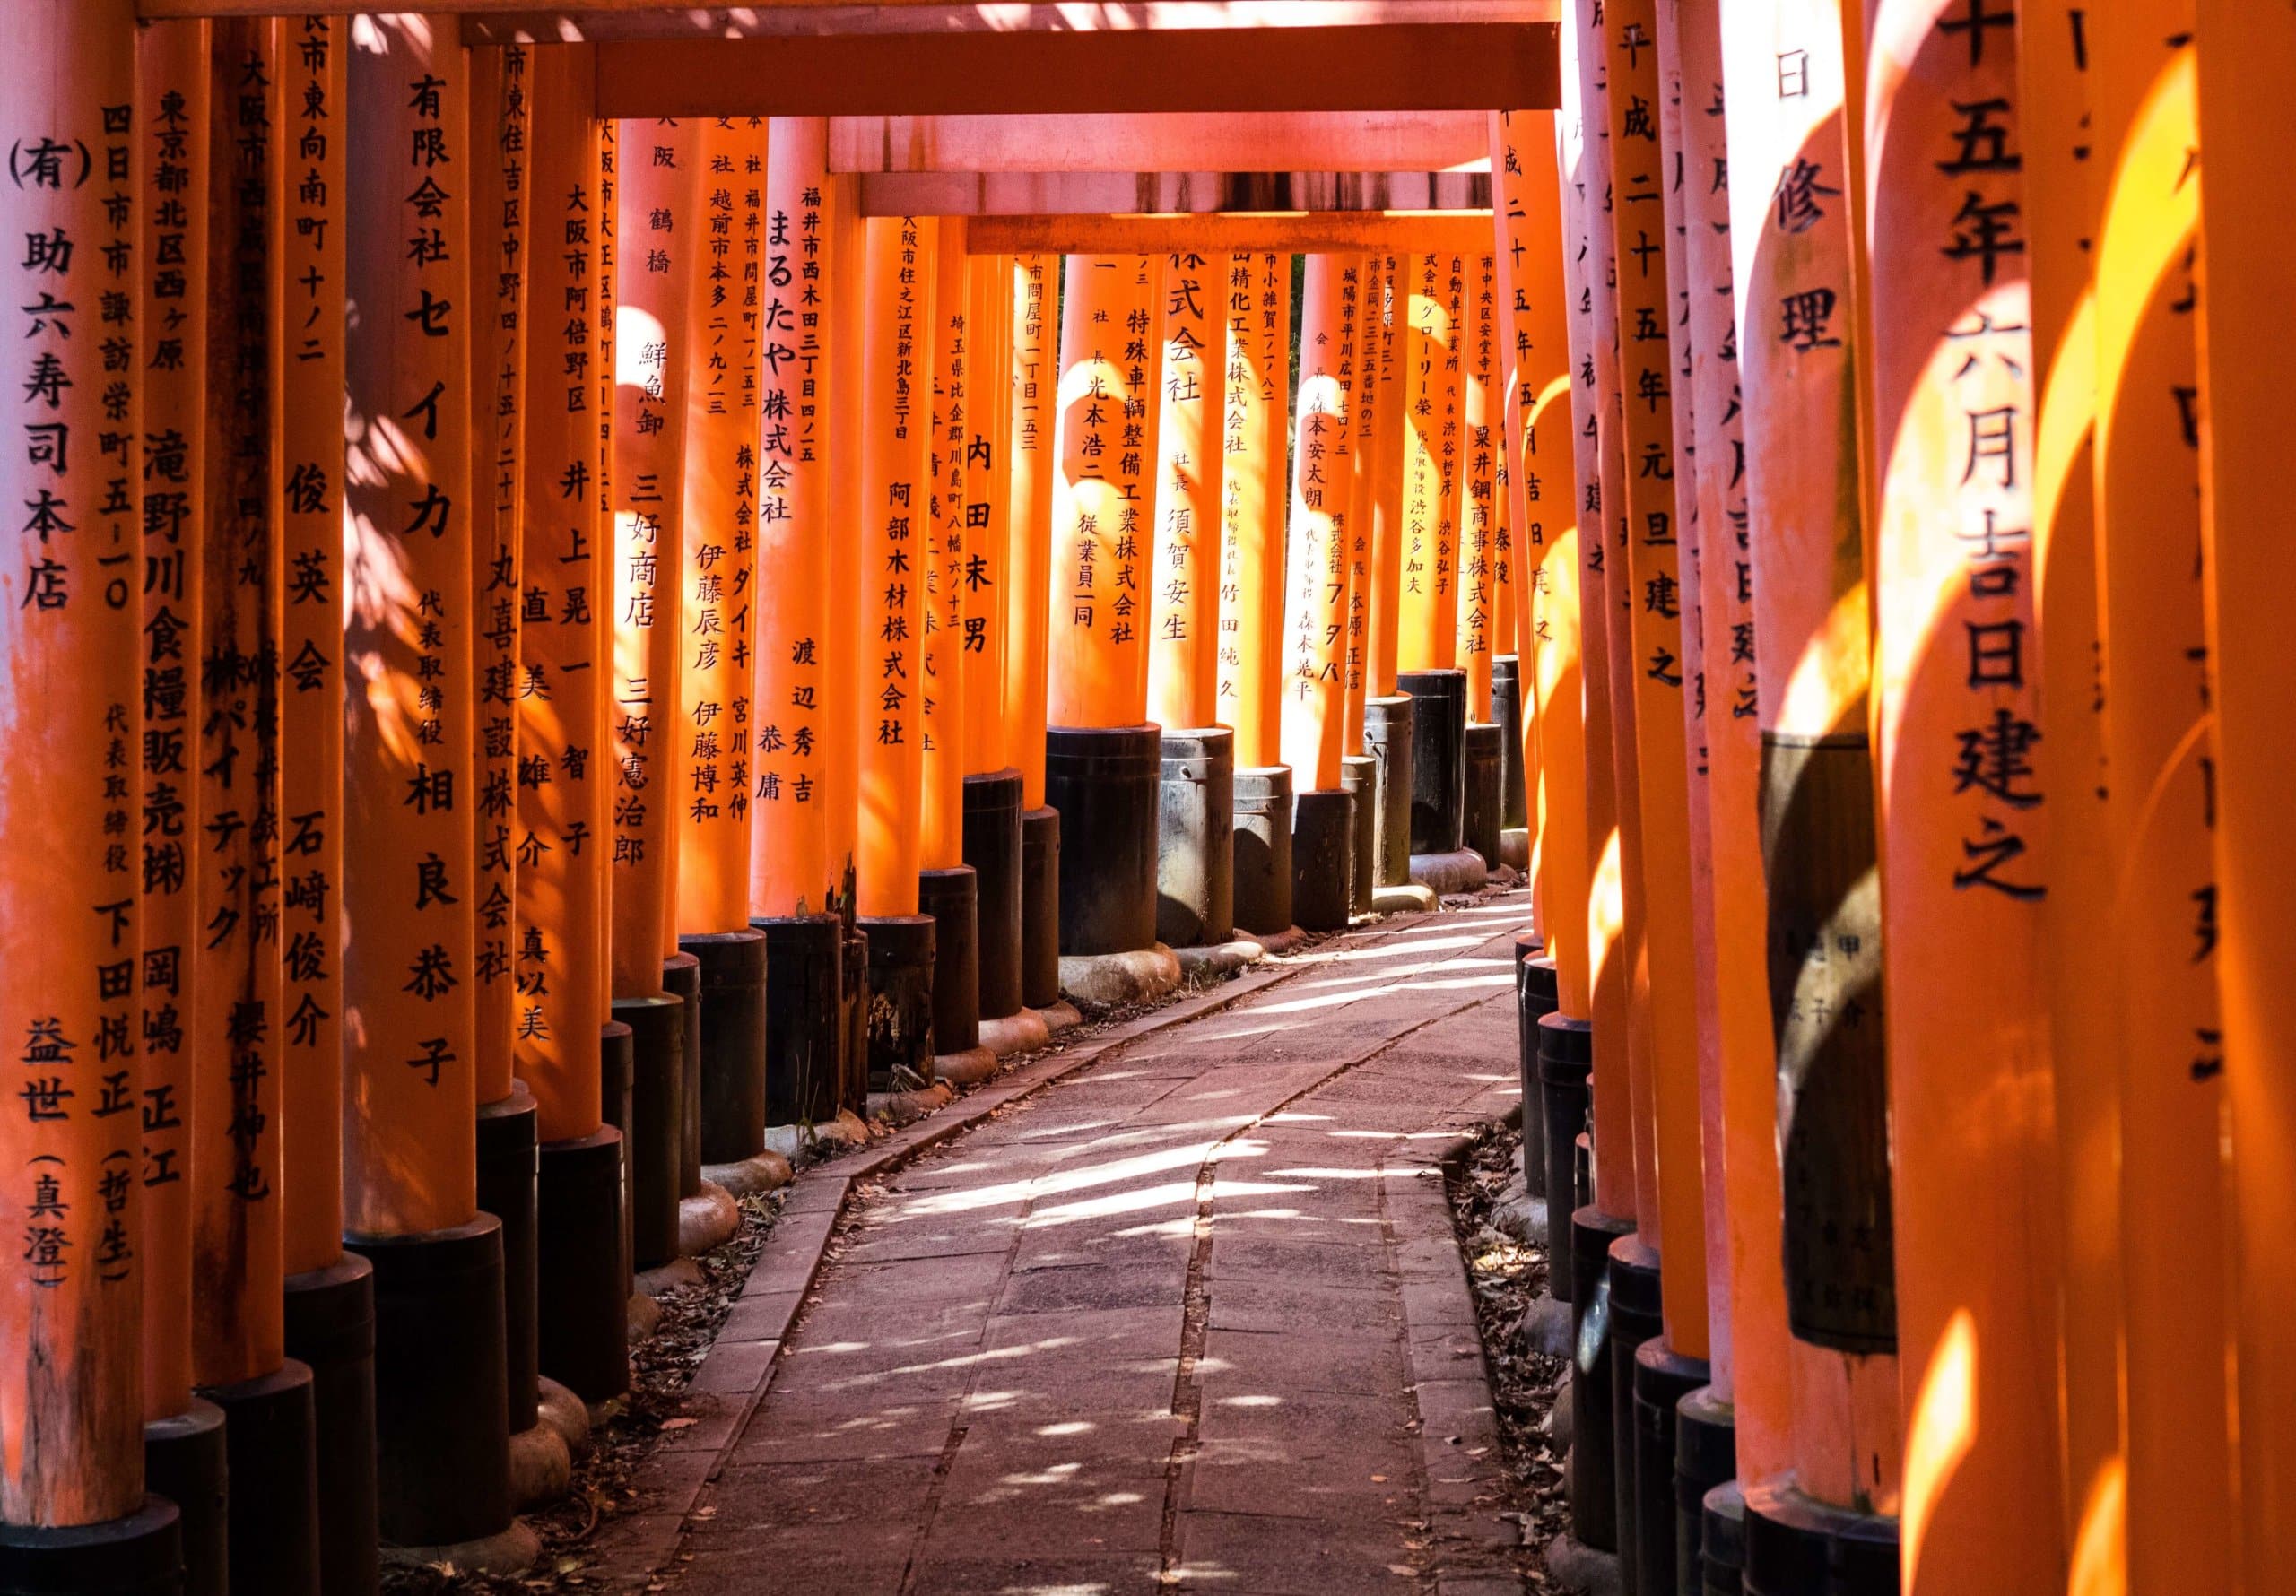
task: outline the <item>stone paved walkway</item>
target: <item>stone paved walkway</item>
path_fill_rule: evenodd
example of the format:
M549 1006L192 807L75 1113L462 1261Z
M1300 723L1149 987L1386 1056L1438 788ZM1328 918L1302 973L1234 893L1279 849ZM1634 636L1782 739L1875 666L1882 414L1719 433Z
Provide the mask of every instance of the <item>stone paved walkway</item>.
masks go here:
M1283 977L1221 1010L1126 1043L877 1183L860 1184L804 1305L745 1297L698 1385L770 1380L713 1453L670 1453L657 1467L710 1467L665 1570L673 1592L1095 1596L1167 1591L1334 1596L1361 1591L1486 1596L1519 1592L1496 1486L1497 1452L1474 1319L1434 1160L1470 1123L1505 1114L1515 1099L1512 939L1530 915L1523 894L1335 941ZM739 1369L744 1316L773 1322L754 1370Z

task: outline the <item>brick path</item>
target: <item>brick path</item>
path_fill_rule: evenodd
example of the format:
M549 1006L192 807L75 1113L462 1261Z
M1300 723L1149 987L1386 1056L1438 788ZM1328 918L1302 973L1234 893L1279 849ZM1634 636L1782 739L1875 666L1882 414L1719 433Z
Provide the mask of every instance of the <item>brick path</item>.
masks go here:
M728 1395L769 1378L713 1450L671 1453L656 1468L709 1470L665 1568L676 1592L1063 1596L1162 1591L1338 1596L1359 1591L1492 1596L1521 1589L1509 1569L1514 1526L1496 1516L1496 1444L1473 1315L1434 1160L1466 1125L1506 1112L1515 1097L1511 940L1530 912L1521 894L1326 944L1312 961L1229 1007L1126 1043L874 1184L861 1183L805 1305L745 1297L697 1385ZM805 1228L802 1203L782 1223Z

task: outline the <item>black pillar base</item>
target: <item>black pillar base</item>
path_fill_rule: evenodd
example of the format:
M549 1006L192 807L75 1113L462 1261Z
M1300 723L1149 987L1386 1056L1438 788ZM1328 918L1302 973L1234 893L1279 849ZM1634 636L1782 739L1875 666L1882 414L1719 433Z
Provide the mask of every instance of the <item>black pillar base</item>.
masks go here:
M1500 823L1504 828L1525 828L1529 825L1528 783L1523 758L1523 730L1525 712L1524 674L1518 655L1500 655L1493 659L1492 690L1492 719L1500 728Z
M635 1047L630 1026L612 1020L601 1029L599 1043L599 1071L602 1124L622 1137L620 1236L623 1298L627 1299L635 1293L631 1217L634 1206L632 1168L630 1154L633 1121Z
M768 1124L822 1123L834 1119L840 1106L844 926L838 915L823 915L752 919L752 925L764 936L766 980L766 1118Z
M1631 1445L1632 1433L1617 1428L1613 1401L1613 1365L1617 1354L1612 1331L1615 1322L1607 1283L1611 1243L1633 1233L1633 1220L1607 1215L1587 1205L1573 1212L1573 1330L1577 1354L1572 1362L1572 1444L1568 1457L1571 1535L1581 1543L1603 1551L1618 1552L1621 1527L1617 1493L1622 1462Z
M1857 1514L1813 1500L1780 1480L1744 1487L1744 1547L1743 1586L1745 1596L1896 1596L1900 1589L1899 1527L1897 1519Z
M1710 1386L1703 1386L1682 1397L1676 1407L1674 1474L1674 1538L1678 1590L1700 1596L1705 1583L1704 1504L1710 1492L1733 1479L1735 1473L1735 1436L1734 1410L1729 1403L1718 1398ZM1731 1560L1731 1577L1735 1579L1735 1559Z
M934 1048L936 1054L966 1052L979 1045L979 1018L977 873L969 864L919 872L919 908L935 921L933 990Z
M1353 889L1354 844L1354 798L1346 789L1335 788L1297 793L1293 800L1292 909L1294 922L1310 932L1345 930L1351 918Z
M1293 924L1292 772L1287 765L1239 768L1235 772L1233 822L1234 917L1239 930L1269 935L1282 934Z
M315 1398L311 1371L291 1358L267 1375L201 1391L224 1414L229 1493L229 1563L231 1596L318 1596L320 1571Z
M331 1266L290 1276L285 1282L285 1343L287 1353L311 1369L317 1423L320 1588L330 1595L374 1592L378 1578L376 1483L374 1364L375 1326L371 1264L347 1253Z
M502 1249L508 1422L510 1434L528 1428L535 1422L537 1394L535 1276L537 1106L525 1082L514 1080L511 1095L499 1102L480 1106L476 1115L478 1207L500 1221Z
M1591 1107L1592 1031L1591 1023L1556 1013L1538 1021L1537 1071L1543 1106L1544 1157L1550 1220L1549 1285L1558 1300L1577 1303L1577 1283L1585 1278L1573 1259L1578 1238L1575 1214L1579 1208L1577 1142L1586 1130Z
M1700 1547L1702 1582L1695 1596L1743 1596L1746 1511L1742 1488L1735 1479L1711 1489L1702 1501Z
M1454 668L1399 672L1396 687L1414 700L1411 777L1410 852L1415 854L1452 854L1465 846L1464 837L1466 726L1465 672Z
M935 1039L934 1030L935 922L926 915L865 917L859 922L867 937L866 1053L868 1091L878 1092L914 1089L932 1083Z
M869 1089L869 941L865 932L854 924L845 929L839 975L843 1006L843 1027L840 1041L839 1098L842 1109L865 1115Z
M1047 732L1046 798L1061 817L1062 844L1058 873L1058 953L1063 956L1088 956L1134 951L1152 947L1156 941L1158 809L1161 735L1160 727L1150 724L1114 728L1050 727Z
M649 1268L677 1255L679 1201L683 1197L684 1097L684 1027L688 1008L682 999L667 994L613 1001L611 1010L613 1019L630 1032L628 1076L631 1083L631 1224L633 1269ZM619 1124L620 1115L610 1104L604 1118Z
M702 1117L701 1066L701 995L700 962L693 955L683 951L664 959L663 991L680 999L684 1005L679 1035L683 1061L682 1106L684 1117L683 1141L681 1157L681 1195L691 1196L700 1192L702 1180L701 1130Z
M538 1311L540 1366L544 1375L568 1387L589 1404L622 1395L629 1388L628 1330L629 1272L624 1248L624 1149L621 1132L610 1123L587 1135L543 1143L539 1149Z
M738 931L681 937L681 950L694 955L700 962L703 1014L700 1040L701 1162L705 1166L735 1162L753 1157L763 1149L766 1093L766 948L762 933L746 925Z
M1023 1006L1032 1009L1046 1009L1060 1002L1060 871L1062 854L1062 820L1057 808L1040 807L1024 811L1022 846L1022 973Z
M1017 1013L1025 1006L1022 974L1022 779L1018 770L1007 769L964 777L962 856L978 876L976 909L978 1008L981 1018L1002 1019Z
M1342 757L1342 785L1353 799L1352 828L1353 858L1351 879L1351 915L1359 915L1371 914L1378 869L1378 761L1369 755Z
M1635 1563L1641 1589L1666 1596L1678 1591L1677 1410L1684 1397L1706 1385L1712 1374L1707 1361L1677 1355L1662 1337L1649 1339L1638 1349L1631 1379L1634 1433ZM1703 1496L1702 1488L1692 1500Z
M1502 732L1497 724L1481 723L1467 724L1465 733L1462 839L1465 846L1482 855L1489 867L1494 870L1500 864L1502 820L1500 790Z
M430 1547L481 1541L503 1532L513 1522L509 1481L502 1231L495 1216L482 1212L467 1224L438 1231L388 1237L347 1236L345 1245L371 1263L376 1314L375 1370L378 1528L386 1544Z
M1518 1081L1522 1109L1521 1163L1528 1195L1544 1200L1548 1196L1544 1089L1538 1066L1539 1022L1558 1009L1559 991L1554 961L1544 956L1544 943L1535 932L1518 932L1515 942L1518 1033Z
M1609 1249L1608 1278L1609 1287L1612 1418L1615 1447L1614 1495L1622 1590L1640 1592L1641 1501L1638 1492L1635 1398L1635 1381L1639 1352L1645 1344L1663 1337L1661 1277L1658 1254L1635 1232L1613 1241Z
M1413 778L1414 703L1408 694L1391 696L1366 699L1363 742L1367 755L1376 760L1375 804L1378 844L1374 888L1409 886L1413 847L1412 800Z
M1228 941L1234 930L1233 733L1226 727L1164 731L1161 740L1156 938L1170 947L1205 946Z
M137 1511L119 1518L89 1525L56 1529L0 1524L0 1596L176 1596L186 1590L181 1529L176 1505L157 1496L147 1496Z
M228 1466L224 1414L215 1404L196 1396L184 1412L166 1419L147 1422L144 1427L146 1486L154 1497L164 1498L178 1508L183 1596L230 1596ZM372 1490L367 1501L371 1558ZM11 1531L0 1525L0 1548ZM368 1453L370 1481L372 1477L372 1451ZM0 1578L0 1588L16 1589Z

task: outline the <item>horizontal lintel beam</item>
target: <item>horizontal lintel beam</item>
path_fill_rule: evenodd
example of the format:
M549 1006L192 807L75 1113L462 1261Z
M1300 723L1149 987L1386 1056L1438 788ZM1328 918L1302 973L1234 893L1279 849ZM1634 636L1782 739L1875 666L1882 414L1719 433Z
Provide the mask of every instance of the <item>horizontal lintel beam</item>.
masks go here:
M1487 169L1490 139L1483 111L1355 111L1203 115L1151 112L1078 117L1045 115L839 117L831 121L830 167L839 172L1141 172L1434 171Z
M1470 212L1489 213L1492 186L1487 175L1468 173L1247 172L1155 172L1118 173L1046 171L1027 173L865 173L858 178L862 214L975 216L1115 213L1153 215L1203 215L1224 213Z
M967 224L967 252L976 255L1032 254L1165 255L1191 252L1209 256L1240 252L1325 253L1381 252L1478 256L1493 253L1495 239L1492 213L1481 212L1224 213L1190 216L1138 215L1048 215L976 217Z

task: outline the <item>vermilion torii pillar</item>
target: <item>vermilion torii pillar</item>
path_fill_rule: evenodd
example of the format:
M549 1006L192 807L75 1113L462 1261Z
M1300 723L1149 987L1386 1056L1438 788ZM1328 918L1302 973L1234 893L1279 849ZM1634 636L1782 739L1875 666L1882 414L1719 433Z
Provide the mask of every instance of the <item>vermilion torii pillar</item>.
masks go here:
M1147 718L1161 729L1163 769L1160 800L1157 935L1173 947L1224 942L1233 930L1234 732L1219 724L1223 464L1227 402L1225 257L1183 251L1166 257L1156 315L1162 364L1157 395L1159 447L1152 491L1152 571L1148 598Z
M2051 1330L2032 1216L2048 1207L2046 1016L2038 968L2048 851L2041 814L1959 776L1964 736L1998 726L2045 733L2037 690L2030 542L2034 401L2025 253L1999 226L2022 187L2015 171L1961 169L1963 106L1998 102L2000 125L2015 126L2017 42L2011 13L1915 0L1868 0L1864 17L1865 273L1872 286L1870 378L1877 505L1873 554L1883 837L1880 846L1899 1342L1906 1442L1901 1567L1909 1592L2033 1591L2064 1577Z
M1315 254L1306 263L1285 598L1280 752L1294 776L1292 899L1294 917L1308 931L1344 930L1349 920L1354 854L1353 798L1341 784L1348 603L1351 593L1349 547L1355 483L1350 403L1356 381L1361 277L1357 256Z
M1364 731L1370 671L1373 527L1378 495L1379 416L1394 402L1380 390L1380 345L1386 292L1385 256L1374 252L1355 256L1358 282L1354 371L1349 413L1352 481L1344 544L1349 587L1343 643L1342 785L1355 795L1351 914L1372 913L1379 868L1378 762L1365 748Z
M1464 750L1463 843L1494 870L1501 862L1503 738L1492 690L1502 600L1497 572L1504 534L1501 481L1495 442L1504 407L1495 333L1499 283L1498 257L1488 251L1465 257L1459 355L1461 394L1456 466L1457 514L1456 657L1466 679L1468 727Z
M1370 510L1366 527L1370 541L1363 751L1374 759L1375 879L1380 889L1410 887L1413 700L1396 685L1400 652L1405 465L1412 395L1406 378L1409 254L1382 253L1378 258L1378 299L1370 307L1365 358L1374 370L1373 435L1367 463Z
M831 356L838 332L830 308L837 193L827 169L825 118L774 118L768 134L759 382L757 568L772 578L756 583L749 915L766 940L766 1116L770 1123L823 1124L840 1112L840 1058L844 1044L845 924L836 907L845 894L845 859L832 856L831 814L837 802L829 759L839 728L831 707L834 648L850 641L850 626L833 608L831 403L837 395Z
M1731 1191L1734 1331L1740 1339L1739 1470L1750 1538L1767 1548L1845 1548L1886 1557L1898 1496L1899 1420L1879 960L1884 945L1876 895L1874 768L1869 739L1868 532L1855 345L1850 92L1837 7L1802 0L1732 0L1722 30L1733 185L1731 230L1746 468L1744 581L1727 595L1749 624L1759 754L1736 739L1712 743L1719 970L1745 956L1735 916L1763 913L1769 971L1759 1037L1726 976L1723 989L1726 1165ZM1744 786L1752 763L1761 825L1761 896L1743 869ZM1775 75L1781 55L1795 63L1801 94L1779 96ZM1768 1383L1782 1367L1792 1378L1785 1393ZM1718 698L1709 664L1709 726Z
M0 1560L12 1582L58 1590L109 1580L152 1592L176 1589L180 1554L174 1506L144 1492L139 1322L144 1269L138 1242L137 884L134 832L139 675L135 365L122 379L126 416L106 417L99 338L135 335L133 323L102 322L99 294L133 295L139 262L135 18L126 3L74 3L13 7L0 33L15 59L40 65L12 84L9 101L24 140L2 207L11 236L45 242L12 261L17 377L34 386L4 465L10 492L78 528L70 538L25 529L10 544L0 644L13 690L43 708L20 724L0 786L0 818L13 846L5 893L11 924L39 926L0 974L0 1019L23 1067L19 1111L5 1116L4 1149L26 1234L0 1303L13 1348L0 1401L11 1443L0 1469ZM106 1094L125 1090L126 1110L106 1113ZM125 421L125 437L108 447L99 439Z
M1013 256L1013 320L1005 660L1002 699L1011 752L1023 779L1022 994L1028 1007L1041 1010L1060 1002L1059 904L1060 815L1046 801L1045 789L1052 547L1051 509L1058 425L1059 335L1063 269L1060 258L1039 254Z
M384 1540L408 1547L456 1547L456 1561L516 1570L530 1561L535 1543L510 1519L501 1227L475 1205L474 940L475 823L474 633L470 499L468 193L444 177L471 169L465 56L424 18L379 15L350 30L348 186L353 229L366 236L418 240L421 247L348 250L347 417L345 672L351 683L344 746L346 846L344 1201L346 1240L374 1265L379 1521Z

